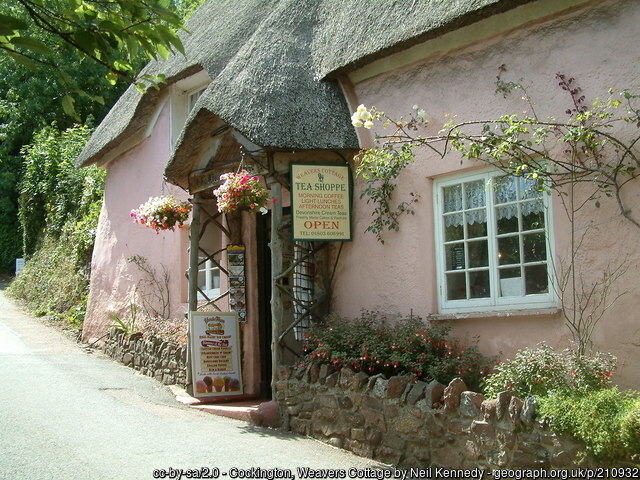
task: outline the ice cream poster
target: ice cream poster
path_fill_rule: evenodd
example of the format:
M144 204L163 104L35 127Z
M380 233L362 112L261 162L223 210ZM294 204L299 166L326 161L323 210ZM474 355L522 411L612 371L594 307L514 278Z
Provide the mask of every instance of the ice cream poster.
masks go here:
M205 397L239 395L243 393L240 357L240 347L238 335L238 318L236 312L190 312L190 340L192 347L192 355L193 389L195 397Z

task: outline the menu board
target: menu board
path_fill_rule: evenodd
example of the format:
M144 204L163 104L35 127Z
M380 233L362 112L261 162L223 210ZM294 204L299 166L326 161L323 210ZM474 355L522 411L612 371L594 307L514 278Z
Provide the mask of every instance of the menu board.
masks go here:
M238 395L243 394L240 356L240 347L237 316L236 312L190 312L189 319L189 327L192 352L192 370L194 386L194 397L202 397Z
M229 245L227 248L227 256L229 287L229 300L230 310L237 312L239 318L241 322L246 321L246 287L245 264L245 255L246 249L244 245Z
M351 188L349 166L342 165L290 164L291 184L292 232L293 240L300 241L346 241L351 240Z

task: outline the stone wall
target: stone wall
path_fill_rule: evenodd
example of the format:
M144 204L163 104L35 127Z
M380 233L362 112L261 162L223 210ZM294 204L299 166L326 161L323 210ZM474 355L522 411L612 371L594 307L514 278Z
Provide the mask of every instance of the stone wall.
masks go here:
M557 435L546 428L544 422L537 420L535 414L536 403L533 397L524 401L505 391L495 399L485 399L483 395L468 391L462 379L455 379L446 387L436 382L410 382L408 377L368 376L362 372L356 373L346 368L334 373L328 365L313 365L299 372L288 367L280 367L274 395L280 407L283 426L297 433L312 436L335 446L403 468L436 466L463 469L481 467L488 469L518 468L523 469L565 469L577 465L580 450L584 448L577 440ZM579 467L595 466L593 460L587 458Z
M142 338L141 334L136 334L129 336L120 328L111 328L107 338L101 349L108 355L125 365L139 370L142 374L152 377L166 385L177 384L184 387L186 383L186 372L187 346L181 347L156 337Z

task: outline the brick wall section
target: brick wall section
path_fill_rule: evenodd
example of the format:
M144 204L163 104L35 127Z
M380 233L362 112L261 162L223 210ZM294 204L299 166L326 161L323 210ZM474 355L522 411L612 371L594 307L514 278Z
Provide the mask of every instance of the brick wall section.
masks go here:
M108 355L124 365L134 368L143 374L154 378L165 385L177 384L184 387L186 383L186 369L187 347L181 347L156 337L143 338L139 333L131 336L126 335L122 329L113 328L109 331L107 339L101 349Z
M495 468L557 469L571 468L577 465L579 452L583 446L576 440L558 435L547 429L544 423L535 418L536 401L533 397L524 401L505 391L495 399L485 399L483 395L468 391L462 379L455 379L446 387L438 383L410 382L408 377L369 377L362 372L356 373L346 368L336 373L327 365L312 365L305 370L294 370L287 366L279 368L274 397L280 406L282 426L297 433L311 436L338 447L403 468L437 466L452 468ZM592 459L588 458L579 467L595 466Z

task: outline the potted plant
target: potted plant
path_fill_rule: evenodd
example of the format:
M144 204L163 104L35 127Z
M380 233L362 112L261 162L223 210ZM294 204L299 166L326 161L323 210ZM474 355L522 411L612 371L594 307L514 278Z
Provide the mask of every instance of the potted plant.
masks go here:
M260 211L263 214L267 213L266 205L269 199L270 194L258 176L254 175L243 169L236 173L230 172L223 174L220 178L224 183L213 192L217 199L218 207L218 211L224 213L228 213L240 210L246 210L254 212Z
M183 224L187 219L192 207L189 202L176 200L171 194L159 197L151 197L137 208L132 210L130 214L135 222L153 229L158 233L162 230L169 230L174 231L176 227L183 228Z

